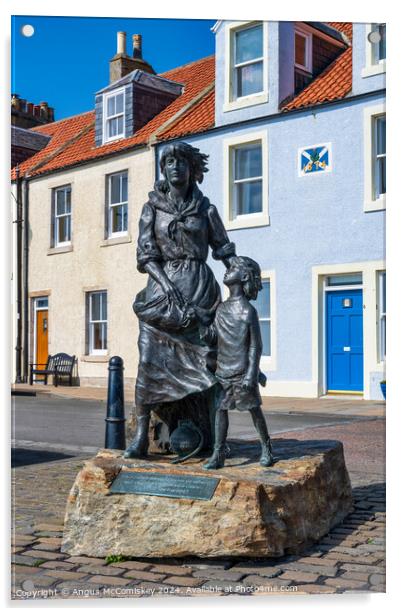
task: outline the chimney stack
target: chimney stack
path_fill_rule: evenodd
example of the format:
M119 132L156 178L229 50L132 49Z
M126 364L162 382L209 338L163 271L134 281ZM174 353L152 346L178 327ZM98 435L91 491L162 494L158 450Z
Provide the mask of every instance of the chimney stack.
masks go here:
M120 31L118 32L117 33L117 54L120 55L120 54L125 55L126 53L126 32Z
M132 36L133 46L133 58L140 59L142 59L142 35L140 34L135 34Z

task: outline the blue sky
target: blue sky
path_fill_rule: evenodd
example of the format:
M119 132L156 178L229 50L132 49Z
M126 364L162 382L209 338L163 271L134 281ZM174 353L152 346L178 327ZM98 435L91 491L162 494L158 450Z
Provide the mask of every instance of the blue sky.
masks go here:
M33 16L12 16L12 91L34 104L45 101L55 109L55 120L93 109L94 93L109 83L109 61L116 52L116 33L121 30L127 32L127 53L131 53L131 34L141 33L143 37L143 56L159 73L214 53L214 35L211 30L214 20L142 19L124 18L59 17ZM31 24L36 31L29 39L21 34L21 26Z

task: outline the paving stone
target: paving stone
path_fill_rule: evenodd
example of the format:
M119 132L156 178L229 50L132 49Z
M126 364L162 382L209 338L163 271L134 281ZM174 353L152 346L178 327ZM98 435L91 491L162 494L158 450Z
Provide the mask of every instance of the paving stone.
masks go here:
M58 525L45 523L43 524L37 524L34 526L34 530L37 531L46 531L59 532L63 532L64 526L65 525Z
M96 576L89 578L88 582L101 585L102 587L106 585L107 586L111 585L122 586L126 586L130 581L122 578L109 576L96 575Z
M353 580L362 581L368 583L369 579L369 573L361 572L349 571L340 575L341 578L349 580Z
M186 558L184 562L187 565L191 566L195 568L206 569L212 568L215 569L227 569L232 566L233 562L227 559L205 559L195 558L197 559ZM238 564L243 564L242 562Z
M123 574L126 570L123 568L112 567L105 565L102 566L98 565L99 566L93 565L84 565L77 569L77 571L90 574L97 575L110 575L110 576Z
M308 572L298 570L292 570L290 571L286 571L277 579L288 581L290 580L296 583L301 582L308 582L315 583L320 576L320 574Z
M80 579L84 578L88 574L76 572L63 570L48 570L47 575L63 580L76 579Z
M12 540L17 541L26 541L31 542L35 541L36 537L32 534L33 535L17 534L19 533L12 535Z
M229 570L234 571L247 575L257 575L268 578L273 578L279 576L283 571L283 567L265 566L258 567L252 566L247 567L243 566L239 567L236 566Z
M35 540L35 538L30 538L29 540L25 539L24 540L20 539L15 539L14 543L12 545L19 547L23 547L31 545Z
M325 584L331 586L335 587L339 589L365 589L368 587L367 583L360 581L342 578L338 577L339 578L329 578L324 581Z
M47 538L60 538L61 540L63 532L58 531L42 531L38 532L35 532L35 537L38 538L46 537Z
M322 558L306 557L300 558L296 563L315 565L321 567L335 567L337 563L339 557L339 553L335 553L334 558L320 557Z
M304 592L310 594L332 594L336 593L336 588L325 587L325 586L317 584L299 584L297 589L301 592Z
M239 571L234 571L233 569L221 571L217 574L217 571L212 569L205 569L201 570L192 572L194 577L199 578L210 579L219 574L219 580L235 581L239 581L245 576L245 572Z
M380 560L378 556L372 555L371 554L365 555L361 555L357 554L356 556L346 555L340 555L339 560L340 563L358 564L371 565L375 564Z
M35 589L39 588L43 588L50 589L51 587L55 582L53 578L46 575L42 575L41 574L30 577L29 579L33 584ZM39 597L37 598L41 598L43 597Z
M312 565L298 561L295 563L290 563L282 565L285 571L307 572L327 577L334 577L337 575L338 571L337 567L331 566L329 567Z
M51 545L60 546L62 541L62 539L58 537L41 537L39 538L35 537L34 540L41 544ZM36 544L35 542L35 546L36 548Z
M45 569L69 570L73 569L76 565L74 563L70 563L63 561L56 561L55 560L51 561L45 562L40 565L40 567L47 568Z
M177 576L187 576L192 573L192 568L184 566L164 565L156 565L152 567L152 572L159 573L163 573L172 575ZM201 576L202 572L199 572Z
M380 592L384 593L386 592L386 588L385 585L382 585L378 586L370 586L370 592Z
M202 585L204 580L187 576L172 576L164 579L164 584L168 584L175 586L181 586L194 587Z
M13 575L13 573L18 574L22 574L26 575L38 573L40 571L39 567L26 566L22 565L15 565L12 569L11 575Z
M60 553L61 552L56 552L40 550L30 550L23 553L24 556L31 556L37 559L41 559L50 560L54 559L60 560L58 559L63 560L65 557L65 555Z
M131 569L139 570L138 571L150 569L151 565L150 563L146 563L138 561L120 561L122 562L111 563L107 566L126 569L132 570ZM96 560L101 560L99 559L93 559Z
M38 559L39 561L39 557L34 557L17 554L16 554L11 557L11 562L15 564L24 565L29 565L27 566L33 565Z
M99 558L90 557L78 556L72 556L68 558L67 557L66 562L70 562L80 564L80 563L85 564L105 564L105 559Z
M42 550L56 552L60 552L60 547L61 546L57 545L42 543L37 543L39 544L34 544L31 549L36 550Z
M382 574L384 573L384 569L385 568L376 566L363 564L348 563L344 563L346 564L342 565L342 569L344 569L347 571L357 571L371 573L377 573Z
M125 573L124 576L126 578L133 578L146 581L156 581L154 582L162 581L166 576L163 574L158 574L146 571L139 571L133 570Z

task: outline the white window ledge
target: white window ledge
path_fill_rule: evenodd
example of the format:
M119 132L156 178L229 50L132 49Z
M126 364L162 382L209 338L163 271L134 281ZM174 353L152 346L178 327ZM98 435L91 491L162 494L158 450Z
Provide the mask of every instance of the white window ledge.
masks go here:
M80 360L83 362L104 363L108 362L110 358L110 356L107 352L107 354L97 355L85 355L81 356Z
M67 245L56 246L49 249L47 253L48 257L50 255L60 254L69 252L73 251L73 247L72 244L65 244Z
M268 92L264 92L259 94L242 97L233 100L229 102L225 102L223 106L223 111L228 112L243 108L261 104L268 102Z
M132 239L131 235L127 234L123 235L121 235L111 236L100 243L100 246L103 247L111 246L121 244L131 243Z
M383 197L376 200L370 201L365 201L364 206L364 211L367 212L385 210L386 208L386 199L384 195Z
M370 65L363 68L361 74L362 78L365 78L373 76L380 74L386 73L386 62L384 61L374 65Z
M247 214L238 217L232 220L225 220L225 226L227 230L241 229L254 228L252 227L270 226L270 219L268 215L256 214Z

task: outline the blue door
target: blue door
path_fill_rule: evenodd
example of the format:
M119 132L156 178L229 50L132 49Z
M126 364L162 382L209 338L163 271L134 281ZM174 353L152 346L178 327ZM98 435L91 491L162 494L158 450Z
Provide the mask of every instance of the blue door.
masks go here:
M326 328L327 390L334 391L344 391L363 392L363 327L362 290L348 290L326 292Z

